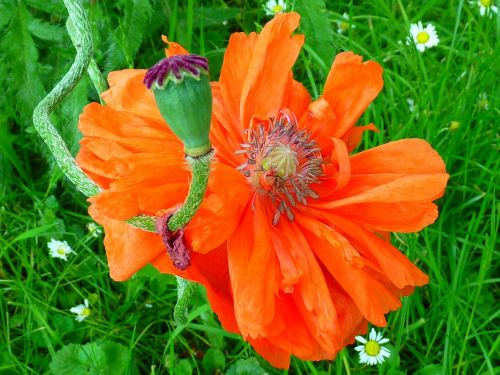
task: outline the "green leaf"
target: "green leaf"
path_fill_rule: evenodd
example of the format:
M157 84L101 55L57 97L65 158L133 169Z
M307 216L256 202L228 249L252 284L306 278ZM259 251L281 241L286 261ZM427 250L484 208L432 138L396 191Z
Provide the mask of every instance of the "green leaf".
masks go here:
M66 9L63 2L61 1L34 0L27 0L28 7L29 6L47 13L52 16L56 15L64 18L68 16Z
M179 361L175 367L174 374L177 375L191 375L193 371L190 363L189 360L185 359L183 359Z
M210 348L205 354L202 361L203 368L204 368L207 374L214 374L218 371L222 371L225 367L225 357L222 351L214 348Z
M54 374L77 375L122 374L126 373L130 361L128 349L124 346L107 340L105 341L100 341L83 345L70 344L65 346L54 355L50 364L50 367Z
M120 25L122 29L122 40L128 64L132 65L136 53L139 49L150 22L153 10L149 1L150 0L127 0L125 2L123 23Z
M33 36L44 40L51 41L62 41L65 37L65 32L64 28L48 23L36 18L32 18L29 22L28 26L29 30Z
M14 8L14 12L6 34L1 40L0 47L2 54L0 69L3 75L0 79L0 87L8 87L4 93L7 97L15 98L17 112L20 114L22 125L26 126L31 124L33 110L36 105L44 96L45 90L40 79L38 61L38 52L28 27L30 16L22 1L18 1L18 6ZM13 61L17 62L14 65L9 63Z
M335 53L334 40L334 34L330 19L328 17L324 0L296 0L295 5L295 9L302 16L300 29L305 35L306 42L323 61L325 65L329 67L331 64Z
M16 136L10 133L9 128L7 122L7 118L2 114L0 114L0 164L5 157L5 162L10 162L15 168L21 177L27 182L29 178L24 168L22 162L19 158L17 153L12 146L16 138ZM3 177L1 180L3 181Z
M444 373L444 370L442 365L435 364L431 364L424 367L418 370L413 374L416 375L440 375Z
M240 359L233 364L226 373L226 375L267 375L266 371L262 368L256 358L250 358L248 359Z
M231 19L235 18L241 12L240 8L230 7L201 7L199 8L195 8L194 12L195 14L195 19L193 25L196 27L200 25L200 18L203 17L203 26L205 27L218 26L222 23Z

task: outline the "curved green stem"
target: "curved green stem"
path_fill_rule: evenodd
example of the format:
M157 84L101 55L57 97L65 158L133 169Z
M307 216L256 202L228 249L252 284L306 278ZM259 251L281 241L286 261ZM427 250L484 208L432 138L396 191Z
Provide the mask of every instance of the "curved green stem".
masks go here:
M213 157L213 150L203 156L196 158L194 158L187 156L186 159L190 167L192 174L192 179L188 195L182 207L173 214L168 223L170 230L175 231L185 226L192 218L198 210L204 198L208 182L210 171L210 164Z
M87 67L87 71L96 90L99 95L101 104L105 104L101 96L101 92L108 90L108 85L104 77L99 69L97 64L92 56ZM66 28L72 42L76 49L80 48L79 47L79 41L81 38L79 35L80 31L76 28L71 18L68 18L66 24Z
M93 196L101 191L98 185L88 178L78 165L55 127L50 120L50 114L54 109L75 86L81 78L85 72L92 56L93 50L90 28L84 11L80 4L77 0L64 0L65 5L68 9L69 15L76 28L81 31L78 33L79 39L79 45L74 63L62 79L54 88L36 107L33 114L33 123L38 133L47 145L54 157L58 165L66 176L81 192L87 196Z
M192 179L188 195L182 207L172 215L168 223L170 230L175 231L185 226L191 220L198 210L203 200L207 188L210 171L210 164L215 153L211 151L205 155L197 158L186 157L192 172ZM187 323L187 313L193 296L197 287L196 283L177 276L178 292L178 299L174 309L174 318L177 323L182 324Z
M90 27L85 13L78 0L63 0L69 13L68 30L77 52L74 62L67 73L48 95L38 104L33 113L33 120L35 128L48 147L65 176L87 197L94 196L103 190L85 174L76 162L50 119L50 114L55 108L72 90L87 70L99 94L107 88L105 81L95 63L92 59L93 47ZM203 200L207 187L211 161L213 157L213 151L201 157L196 158L186 157L192 171L192 179L188 195L182 207L173 214L168 223L170 230L175 231L185 226L194 216ZM196 283L177 277L178 287L178 301L174 310L174 318L179 323L185 322L187 310L196 287ZM145 215L140 215L127 221L132 225L147 231L156 232L156 217Z

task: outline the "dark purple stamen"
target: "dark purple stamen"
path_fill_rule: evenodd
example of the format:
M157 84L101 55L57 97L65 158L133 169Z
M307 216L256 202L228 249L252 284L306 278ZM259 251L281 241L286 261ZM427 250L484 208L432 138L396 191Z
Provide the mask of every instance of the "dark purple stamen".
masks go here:
M190 251L185 240L184 233L184 229L180 229L174 232L168 228L168 221L172 214L170 213L157 220L156 225L157 232L161 235L163 244L167 250L167 253L173 264L178 270L184 271L191 263Z
M171 73L178 80L182 79L182 73L187 73L198 78L202 71L208 73L208 60L204 57L196 55L175 55L161 60L147 71L144 81L145 85L150 89L155 81L159 86L163 85L166 77Z

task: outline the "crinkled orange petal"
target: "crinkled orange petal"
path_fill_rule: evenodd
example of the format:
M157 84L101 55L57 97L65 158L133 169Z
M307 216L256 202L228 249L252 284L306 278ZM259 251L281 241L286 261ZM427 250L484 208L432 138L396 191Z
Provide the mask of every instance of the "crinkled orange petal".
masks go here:
M269 228L271 224L267 220L260 203L256 200L254 213L249 206L245 212L237 228L228 241L228 261L235 306L235 313L239 328L243 336L257 337L264 334L268 325L272 322L275 315L275 296L278 290L276 258L272 245L272 240Z
M418 201L416 202L401 202L393 203L379 202L354 204L334 209L335 214L346 218L353 222L359 223L368 228L378 231L383 231L407 233L416 232L435 222L438 216L437 206L429 201Z
M108 140L116 143L128 150L134 152L159 152L164 151L177 150L182 154L182 143L170 132L165 124L150 118L135 115L130 112L115 110L109 106L105 106L95 103L91 103L85 107L79 121L79 128L85 137L94 137Z
M240 110L240 122L243 128L247 127L252 116L266 117L275 116L281 108L286 97L285 90L288 84L291 69L298 56L304 41L304 35L291 35L298 26L300 17L297 13L290 12L276 15L273 19L265 25L253 47L253 52L243 84L241 91Z
M445 165L443 160L427 141L420 139L404 139L387 143L356 154L351 157L351 162L352 174L368 174L383 173L416 174L445 173Z
M238 332L238 329L234 314L233 301L229 276L229 271L227 261L227 254L226 245L217 248L207 254L191 253L191 266L184 271L180 271L172 265L172 263L166 255L155 258L151 263L161 272L179 275L187 279L201 283L206 289L208 299L213 310L218 316L225 330L232 332Z
M323 92L323 98L330 104L335 115L335 120L331 128L325 129L331 137L342 138L346 133L355 123L381 90L383 86L382 74L383 70L380 65L372 61L362 62L362 57L351 52L343 52L337 55L327 78Z
M331 209L359 203L376 203L380 202L391 203L396 203L410 201L410 202L427 200L432 201L442 196L448 177L447 173L440 173L436 174L408 175L403 175L385 183L371 188L363 192L356 195L348 196L344 198L321 203L312 203L313 206L325 209Z
M242 214L249 201L250 195L250 191L248 183L244 176L233 168L220 164L215 164L211 174L210 174L207 192L200 208L190 222L186 227L186 237L190 241L192 249L196 252L205 253L222 244L235 230L240 220Z
M351 167L347 148L344 142L335 138L332 138L333 143L334 147L331 159L332 159L332 162L338 166L336 174L334 178L336 183L335 189L340 189L347 185L351 176Z
M240 121L240 111L242 92L244 84L252 59L256 42L259 36L255 33L247 34L241 33L232 33L225 53L219 80L220 90L225 110L225 115L228 119L227 123L232 127L227 129L231 129L238 137L246 125Z
M109 188L110 183L119 177L119 173L116 169L115 161L119 160L124 157L131 155L130 151L114 142L99 138L93 137L85 137L80 142L80 149L76 157L76 161L89 177L100 186L105 189Z
M249 342L257 353L264 358L273 366L280 369L288 369L290 365L290 357L291 353L283 349L276 346L268 339L262 338L254 339L249 338Z
M105 233L104 244L106 251L111 277L116 281L122 281L126 280L132 275L161 254L166 252L159 235L152 233L143 231L133 227L121 220L110 219L102 214L91 205L89 212L93 219L104 227Z
M283 107L289 109L299 120L307 111L308 106L311 102L311 97L306 87L301 83L295 80L291 77L288 81L290 86L284 91L287 93L287 97L284 102Z
M115 110L128 112L135 115L150 118L160 122L165 126L164 121L156 105L153 92L147 88L143 82L146 70L142 69L124 69L126 70L114 71L108 75L109 89L101 94L107 106Z
M355 155L350 158L351 177L348 184L339 190L330 192L322 196L322 202L311 202L312 206L328 210L356 222L362 223L373 230L384 231L412 232L417 231L434 222L437 217L437 208L432 202L443 194L448 179L442 159L432 147L425 141L416 139L407 139L386 144ZM324 188L320 184L318 192L322 193ZM332 185L327 181L327 186ZM335 176L331 179L336 180Z
M285 286L284 293L291 293L304 323L307 327L312 336L323 352L334 352L334 348L338 348L338 342L336 338L336 333L339 329L336 320L336 313L321 269L315 258L312 250L298 226L282 218L277 226L271 228L272 241L276 252L281 272L284 277ZM287 280L287 271L288 263L292 263L294 273Z
M162 41L168 45L168 48L165 49L165 53L167 57L169 57L177 55L186 55L190 53L183 47L183 46L178 43L174 42L170 42L167 37L168 36L162 35L161 37Z
M212 82L213 105L212 126L211 124L210 138L218 156L224 163L235 167L243 163L243 157L235 154L236 150L240 149L240 144L243 143L243 132L235 125L238 121L231 119L231 114L234 115L234 113L230 112L223 99L219 82Z
M365 131L370 131L379 132L379 131L374 124L369 124L364 126L356 126L352 127L346 132L342 138L342 141L346 144L349 154L358 146L362 139L362 136Z
M428 277L420 270L398 250L388 242L368 231L358 224L338 215L328 214L321 213L321 217L328 220L333 225L340 228L360 245L359 251L363 250L362 254L375 260L380 267L384 276L393 283L395 287L401 290L409 286L420 286L428 283Z
M346 239L332 228L317 220L301 215L296 218L298 223L302 228L311 247L316 255L333 277L350 296L364 317L375 325L382 326L386 324L384 314L401 306L399 299L388 290L370 274L369 270L365 269L363 259Z

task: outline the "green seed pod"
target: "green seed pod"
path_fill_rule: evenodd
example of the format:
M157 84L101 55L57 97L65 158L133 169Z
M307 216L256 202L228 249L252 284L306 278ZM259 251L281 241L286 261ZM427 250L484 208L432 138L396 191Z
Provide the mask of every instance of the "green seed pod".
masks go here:
M153 90L156 102L160 112L173 132L180 138L184 145L186 156L197 157L207 154L211 149L209 137L212 109L212 96L208 74L208 62L206 58L195 55L176 55L162 60L148 70L144 80L147 87Z

